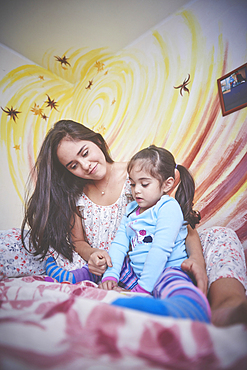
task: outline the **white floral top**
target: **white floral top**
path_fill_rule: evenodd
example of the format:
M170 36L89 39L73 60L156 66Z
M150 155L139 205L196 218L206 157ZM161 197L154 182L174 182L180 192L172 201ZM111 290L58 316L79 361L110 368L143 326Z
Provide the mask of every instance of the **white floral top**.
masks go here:
M130 183L129 179L127 178L122 190L121 194L117 201L113 204L108 206L102 206L94 203L83 193L76 202L83 218L83 224L89 244L94 248L104 249L104 250L108 251L112 241L115 236L121 220L125 212L127 204L133 200L131 192ZM73 257L73 263L71 263L61 255L57 256L57 254L53 252L55 258L57 263L60 267L64 267L68 270L78 269L86 263L75 251Z

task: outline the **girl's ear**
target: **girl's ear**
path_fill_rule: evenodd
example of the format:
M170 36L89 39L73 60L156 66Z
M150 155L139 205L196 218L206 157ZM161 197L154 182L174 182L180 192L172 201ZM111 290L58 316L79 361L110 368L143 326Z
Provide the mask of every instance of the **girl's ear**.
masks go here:
M163 192L166 194L170 192L174 185L175 179L173 177L169 177L163 184Z

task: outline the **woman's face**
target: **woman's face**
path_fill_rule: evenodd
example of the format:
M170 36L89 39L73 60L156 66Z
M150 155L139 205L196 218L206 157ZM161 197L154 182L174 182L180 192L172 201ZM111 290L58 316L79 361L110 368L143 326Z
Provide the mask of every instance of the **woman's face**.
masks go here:
M69 140L65 138L60 141L57 151L57 156L60 163L72 173L76 176L85 179L96 180L94 181L101 180L106 174L106 160L104 155L100 148L95 144L93 142L84 140L74 141Z

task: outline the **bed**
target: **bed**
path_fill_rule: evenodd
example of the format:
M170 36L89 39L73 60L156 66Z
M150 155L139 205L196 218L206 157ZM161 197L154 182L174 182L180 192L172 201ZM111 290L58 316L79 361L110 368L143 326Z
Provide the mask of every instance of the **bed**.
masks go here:
M100 370L109 369L201 369L239 369L247 369L247 327L243 325L235 325L225 328L218 328L211 325L185 319L177 319L155 315L124 308L117 307L110 304L120 295L129 300L128 295L112 291L105 291L98 289L96 284L87 281L76 284L58 283L54 280L46 281L45 276L39 271L28 276L28 263L22 261L27 267L27 276L11 277L2 276L0 283L1 304L0 317L0 369L7 370L28 370L49 369L53 370L82 369Z

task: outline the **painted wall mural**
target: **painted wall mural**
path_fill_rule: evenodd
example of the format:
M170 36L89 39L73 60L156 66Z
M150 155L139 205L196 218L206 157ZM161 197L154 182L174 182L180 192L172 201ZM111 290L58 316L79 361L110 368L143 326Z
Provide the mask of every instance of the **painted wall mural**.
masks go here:
M167 148L172 151L177 161L191 170L196 182L195 208L200 210L202 217L201 228L217 225L232 227L236 232L245 246L247 243L247 156L246 152L247 134L247 108L240 110L226 117L222 117L217 88L217 78L247 61L247 27L246 22L247 10L242 1L235 1L233 18L231 2L213 2L194 1L187 8L177 13L118 53L113 55L104 48L94 50L84 49L77 50L73 49L65 50L63 55L57 55L55 49L44 54L42 67L32 64L25 64L12 70L0 81L1 97L0 123L1 141L0 149L7 161L11 181L22 204L25 185L30 170L34 163L43 138L50 127L58 120L64 118L74 119L103 134L110 147L113 158L117 160L128 160L134 152L153 143ZM224 3L224 14L219 10Z

